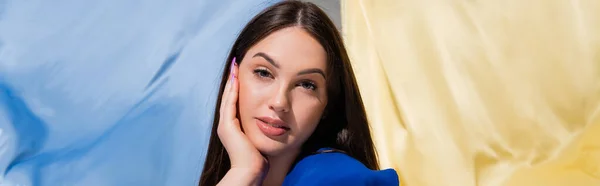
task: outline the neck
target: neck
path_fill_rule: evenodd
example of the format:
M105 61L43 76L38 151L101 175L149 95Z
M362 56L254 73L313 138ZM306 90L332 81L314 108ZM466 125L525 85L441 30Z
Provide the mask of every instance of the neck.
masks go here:
M289 151L285 153L278 156L268 156L267 159L269 163L269 169L267 174L263 181L263 186L267 186L282 185L285 178L292 165L296 158L299 153L298 151Z

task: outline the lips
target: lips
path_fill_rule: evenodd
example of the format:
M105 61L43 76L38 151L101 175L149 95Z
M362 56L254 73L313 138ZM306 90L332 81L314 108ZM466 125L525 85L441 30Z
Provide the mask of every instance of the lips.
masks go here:
M273 136L273 137L277 136L281 136L287 133L290 129L282 120L268 117L259 117L257 118L256 119L256 123L261 132L267 136Z
M279 119L268 117L259 117L256 119L260 120L266 124L272 127L279 128L287 130L291 129L287 126L287 124L286 123Z

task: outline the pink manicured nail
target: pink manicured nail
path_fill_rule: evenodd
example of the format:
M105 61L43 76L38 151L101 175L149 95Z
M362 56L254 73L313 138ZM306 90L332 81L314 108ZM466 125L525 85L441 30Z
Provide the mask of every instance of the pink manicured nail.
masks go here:
M236 57L234 57L231 63L230 72L232 80L235 76L234 75L234 66L236 63Z

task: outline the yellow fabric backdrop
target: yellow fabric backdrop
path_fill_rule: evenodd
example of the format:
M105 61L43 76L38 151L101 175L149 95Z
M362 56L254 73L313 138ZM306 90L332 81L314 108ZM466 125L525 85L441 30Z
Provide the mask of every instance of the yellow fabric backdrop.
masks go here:
M600 0L497 0L484 1L462 0L434 1L430 0L342 0L342 28L363 95L383 167L393 167L399 172L402 185L417 186L525 185L570 186L600 185Z

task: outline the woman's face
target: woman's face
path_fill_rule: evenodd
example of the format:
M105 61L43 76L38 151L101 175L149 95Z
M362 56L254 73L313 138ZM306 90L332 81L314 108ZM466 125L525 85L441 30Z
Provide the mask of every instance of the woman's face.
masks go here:
M318 125L327 102L326 77L326 53L320 44L301 28L297 27L289 27L273 33L248 50L239 67L239 115L243 129L248 138L261 153L270 156L276 156L284 152L298 152L303 143L308 139Z

